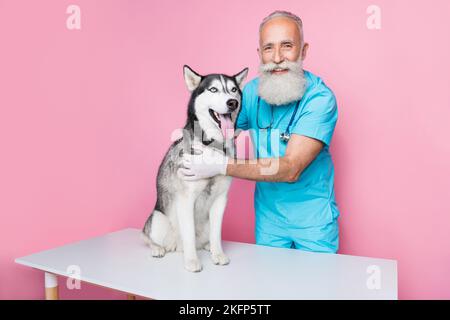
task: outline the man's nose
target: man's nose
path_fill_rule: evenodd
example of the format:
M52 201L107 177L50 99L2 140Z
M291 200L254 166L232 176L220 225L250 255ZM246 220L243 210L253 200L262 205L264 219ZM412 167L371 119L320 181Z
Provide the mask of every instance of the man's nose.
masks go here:
M230 99L227 101L227 105L228 107L231 111L235 111L238 107L238 103L239 104L237 100L235 99Z
M283 63L284 58L281 52L280 53L280 49L275 49L274 52L273 62L277 64L281 63L282 61Z

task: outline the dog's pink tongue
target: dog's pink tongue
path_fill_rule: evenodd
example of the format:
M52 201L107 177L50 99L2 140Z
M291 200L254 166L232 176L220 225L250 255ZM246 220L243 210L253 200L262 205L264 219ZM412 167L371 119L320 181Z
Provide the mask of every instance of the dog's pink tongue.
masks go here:
M234 135L234 126L232 122L231 117L230 115L225 115L219 114L221 123L221 128L223 135L226 138L224 139L229 139L233 137Z

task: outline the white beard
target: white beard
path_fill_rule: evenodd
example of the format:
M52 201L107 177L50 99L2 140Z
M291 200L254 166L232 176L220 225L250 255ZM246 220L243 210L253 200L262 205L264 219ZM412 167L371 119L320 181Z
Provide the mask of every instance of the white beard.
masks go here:
M260 97L270 104L275 105L284 105L301 99L306 89L306 83L307 81L304 75L303 68L303 62L300 58L297 62L285 61L279 64L272 63L260 64L259 71L260 75L258 93ZM271 74L271 71L277 68L289 69L287 73L281 74Z

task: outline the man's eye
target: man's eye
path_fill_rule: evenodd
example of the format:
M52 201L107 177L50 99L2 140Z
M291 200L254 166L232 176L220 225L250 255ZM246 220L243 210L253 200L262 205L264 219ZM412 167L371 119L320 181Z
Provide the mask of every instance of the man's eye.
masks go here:
M231 90L232 92L236 92L237 90L236 86L235 88L234 86Z
M208 89L210 92L214 93L218 91L218 89L214 87L212 87Z

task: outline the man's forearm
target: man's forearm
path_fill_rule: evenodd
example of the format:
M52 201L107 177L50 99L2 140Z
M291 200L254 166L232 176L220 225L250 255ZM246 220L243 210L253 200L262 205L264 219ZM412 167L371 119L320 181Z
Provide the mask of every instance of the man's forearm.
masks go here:
M264 158L247 160L241 159L229 159L227 169L227 175L244 179L259 181L282 182L289 182L296 181L300 174L299 170L295 170L293 166L286 157L281 157L279 158Z

